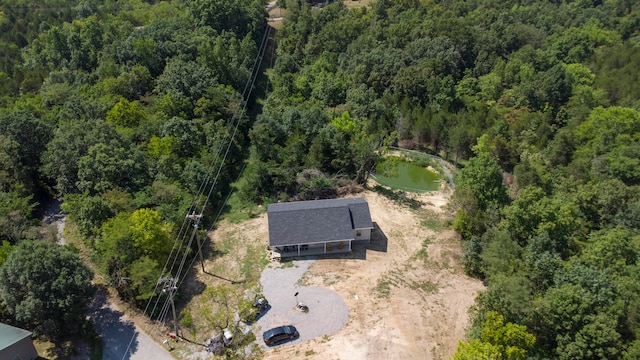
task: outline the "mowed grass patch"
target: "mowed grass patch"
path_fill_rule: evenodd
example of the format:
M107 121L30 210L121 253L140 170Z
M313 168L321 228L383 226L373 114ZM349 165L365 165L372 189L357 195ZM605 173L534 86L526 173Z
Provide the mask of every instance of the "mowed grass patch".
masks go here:
M262 271L269 262L265 246L260 239L248 237L237 233L222 239L218 239L213 243L214 253L218 254L206 267L209 272L215 275L229 280L234 283L244 283L255 284L259 279Z
M209 234L212 249L211 255L205 262L205 272L199 270L195 281L201 283L202 290L190 299L181 310L183 319L187 318L184 325L192 336L199 339L209 337L215 332L227 327L234 328L243 302L253 302L255 295L261 291L259 281L263 270L269 263L268 254L265 247L266 241L261 235L264 230L263 218L258 219L259 212L255 211L248 219L236 223L237 218L231 219L227 217L219 223L216 230ZM185 352L179 358L189 358L190 354L202 349L189 347L180 350Z

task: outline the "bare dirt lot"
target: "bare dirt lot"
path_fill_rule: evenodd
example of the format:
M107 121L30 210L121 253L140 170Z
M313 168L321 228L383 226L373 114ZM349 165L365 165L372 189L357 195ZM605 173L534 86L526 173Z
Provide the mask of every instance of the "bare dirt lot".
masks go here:
M435 231L427 227L424 219L443 214L442 207L448 199L448 194L440 192L417 196L425 204L423 208L415 211L398 205L377 193L366 191L361 194L368 202L373 220L382 233L375 236L386 236L386 251L366 249L366 259L320 259L312 264L304 279L305 285L326 287L338 293L346 302L350 312L348 324L333 336L318 338L305 343L279 348L266 353L265 359L278 359L303 355L310 359L448 359L455 351L458 341L463 339L465 329L468 324L468 309L473 303L476 295L483 287L480 281L465 276L459 261L461 254L459 239L453 231L447 230Z
M347 305L349 314L346 325L336 333L269 349L264 352L264 359L302 358L311 359L449 359L454 352L459 341L464 339L465 329L469 323L468 310L473 304L477 294L483 287L480 281L465 276L460 264L461 248L457 234L443 225L442 219L446 217L444 208L451 192L446 190L412 196L421 204L419 208L412 209L374 191L366 190L353 196L363 196L368 202L375 227L372 243L367 249L354 250L354 254L329 258L320 258L312 262L300 281L299 286L328 288L338 294ZM223 222L211 235L214 243L233 238L235 244L250 251L264 249L268 241L267 217L265 213L257 217L237 224ZM213 270L225 262L229 270L229 260L226 255L207 262L206 267ZM238 263L243 254L227 252L239 257Z

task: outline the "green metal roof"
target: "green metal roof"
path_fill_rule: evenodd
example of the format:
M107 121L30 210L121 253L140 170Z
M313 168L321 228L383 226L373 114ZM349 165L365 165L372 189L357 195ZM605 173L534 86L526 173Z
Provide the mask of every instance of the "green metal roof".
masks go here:
M31 337L32 333L31 332L2 323L0 323L0 351L14 344L27 337Z

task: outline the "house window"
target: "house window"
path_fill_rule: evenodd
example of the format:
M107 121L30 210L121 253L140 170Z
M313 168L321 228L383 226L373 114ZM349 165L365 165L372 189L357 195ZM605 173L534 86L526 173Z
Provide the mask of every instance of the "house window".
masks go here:
M362 233L361 230L356 230L356 236L359 237L363 234Z

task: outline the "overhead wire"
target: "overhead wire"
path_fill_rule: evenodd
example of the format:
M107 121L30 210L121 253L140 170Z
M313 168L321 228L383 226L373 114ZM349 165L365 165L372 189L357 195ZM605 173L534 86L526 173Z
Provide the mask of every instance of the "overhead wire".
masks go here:
M197 213L201 216L209 200L217 182L234 137L240 122L240 115L246 108L246 99L248 99L255 83L255 79L258 73L260 63L262 58L261 54L262 50L265 45L265 39L270 28L267 28L262 40L260 49L257 55L252 69L252 73L250 77L247 81L243 90L242 96L244 104L241 111L236 110L232 117L232 120L228 123L227 131L224 138L220 143L218 148L212 165L215 165L225 144L228 144L223 158L219 165L218 170L212 184L209 188L204 204L198 205L198 199L204 194L204 190L209 183L213 172L213 166L207 174L200 186L191 207L189 209L189 213ZM183 258L176 274L181 274L184 267L184 260L188 253L193 239L193 235L189 244L185 249ZM176 255L174 262L168 273L172 273L178 258ZM184 240L186 233L179 239ZM163 274L167 269L163 268ZM199 213L197 210L198 206L200 209ZM197 229L193 229L194 234ZM233 132L230 131L233 126ZM186 216L183 224L186 222Z
M263 41L260 48L252 74L251 84L248 88L253 89L258 76L261 63L268 44L268 38L271 31L271 27L267 25L267 28L263 37ZM227 156L231 147L233 138L234 138L238 128L239 122L238 120L231 136L231 140L227 144L227 148L222 162L221 162L216 175L216 182L224 165L224 160ZM220 209L217 215L212 222L211 229L215 224L231 194L232 190L231 189L224 202L220 205ZM203 242L201 243L188 268L192 268L197 258L197 256L202 249ZM175 285L179 288L188 274L185 272L182 279ZM245 100L241 113L245 112L248 102ZM216 183L214 182L207 197L208 200ZM242 172L242 169L238 175L238 179ZM251 93L250 89L249 94Z
M221 173L225 161L228 155L236 133L240 123L241 117L245 112L260 69L263 57L268 45L268 40L272 28L267 24L250 76L245 84L242 95L242 105L241 110L236 109L229 124L224 138L220 143L213 161L213 166L218 159L224 144L228 143L223 157L219 164L218 170L203 203L199 206L198 201L204 194L213 173L212 169L208 171L190 205L188 212L176 237L170 254L162 269L161 276L154 288L154 295L160 286L162 275L167 274L172 275L178 258L178 251L186 236L189 222L188 218L189 214L196 214L199 207L200 209L198 215L202 216ZM184 281L188 272L181 277L185 262L188 256L194 238L197 234L198 227L194 226L190 240L184 250L183 256L173 281L176 287L171 291L176 291ZM159 312L158 321L164 325L170 307L169 296L165 300L163 305ZM232 192L230 191L213 221L211 229L218 219ZM191 269L204 244L200 244L196 253L188 267ZM158 295L150 313L152 317L158 305L161 297ZM123 356L123 360L134 341L133 335ZM152 301L153 297L147 302L144 311L146 315ZM173 262L167 271L168 264L173 257ZM244 168L244 164L237 177L239 178ZM233 126L233 132L230 131Z
M258 68L252 72L252 77L250 89L253 89L256 80L259 73L259 67L267 49L268 43L268 38L271 32L271 27L267 25L267 30L263 38L263 42L261 45L260 51L258 55L259 57L259 61L256 61ZM215 225L219 218L226 204L232 193L232 188L228 193L217 214L208 230L211 231ZM188 268L192 268L197 258L197 256L202 249L204 242L200 246L196 254L193 258ZM184 276L177 285L178 289L186 277L186 272ZM246 165L246 163L238 174L237 181L241 175ZM226 157L231 144L230 142L224 157ZM243 111L246 109L247 103L245 102L243 109ZM220 173L221 168L219 168Z
M233 131L230 136L229 141L226 142L227 146L222 160L219 164L214 180L210 187L206 198L203 204L203 209L206 207L224 166L224 163L228 155L240 123L240 115L237 117ZM247 94L247 100L255 84L256 79L259 72L259 64L260 64L264 54L264 49L266 49L266 43L265 39L267 38L270 31L270 27L267 27L258 55L256 59L252 73L251 85L248 86L249 80L244 90L249 92ZM183 257L183 261L178 269L177 278L182 273L184 262L189 254L186 250ZM244 103L241 111L237 111L236 114L240 114L244 113L248 103L246 99L242 102ZM191 244L194 236L192 234L188 248ZM194 235L197 229L194 229Z

